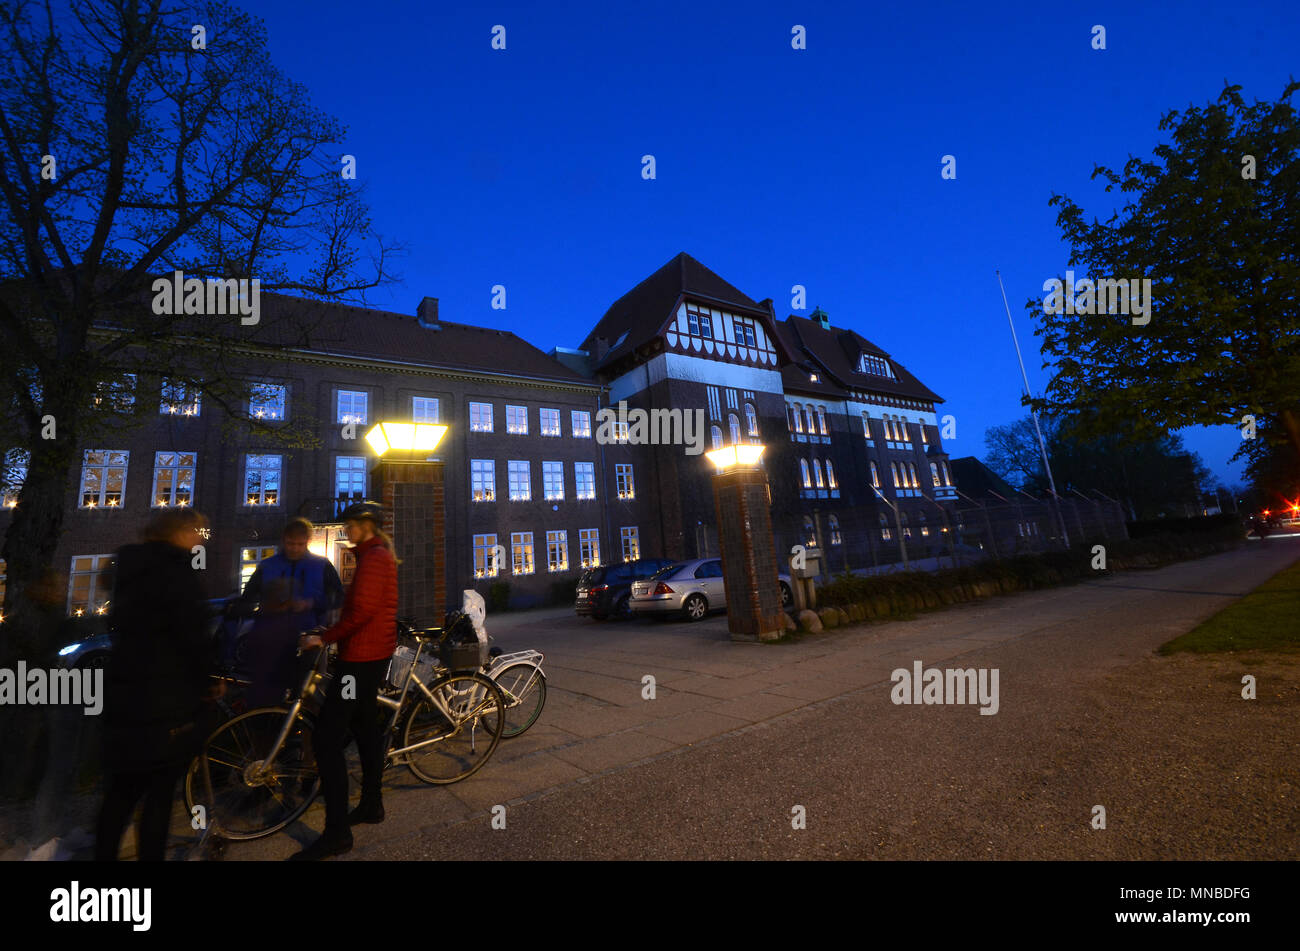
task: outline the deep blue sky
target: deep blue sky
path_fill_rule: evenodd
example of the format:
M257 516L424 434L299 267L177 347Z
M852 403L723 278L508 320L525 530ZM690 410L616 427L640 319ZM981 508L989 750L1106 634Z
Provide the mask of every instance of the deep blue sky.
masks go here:
M250 8L267 21L274 61L345 124L378 230L409 245L400 284L371 295L371 305L411 313L422 295L437 296L444 319L512 329L541 348L576 346L613 300L683 249L757 300L773 296L781 318L790 312L790 286L805 284L809 303L882 346L945 398L958 423L952 455L984 454L983 430L1022 416L1020 378L994 273L1001 268L1035 391L1047 381L1024 302L1068 264L1048 196L1059 190L1103 218L1115 200L1089 179L1094 162L1119 167L1130 154L1150 155L1162 112L1214 100L1228 78L1249 98L1275 99L1300 61L1300 5L1293 0L1222 2L843 3L453 4L416 0L359 5L353 0L261 0ZM1235 428L1183 432L1218 478L1237 481ZM490 287L506 285L508 309L491 310ZM642 181L640 157L656 156L658 180ZM791 26L806 26L808 50L791 50ZM490 49L491 27L507 28L507 51ZM939 177L944 153L957 157L956 181ZM1107 27L1107 50L1090 48L1092 25Z

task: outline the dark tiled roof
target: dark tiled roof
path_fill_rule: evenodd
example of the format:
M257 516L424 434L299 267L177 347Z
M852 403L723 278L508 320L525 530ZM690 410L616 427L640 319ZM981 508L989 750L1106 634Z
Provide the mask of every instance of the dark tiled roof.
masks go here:
M657 336L674 313L674 308L680 297L685 296L745 313L766 316L767 310L685 252L681 252L613 303L583 342L580 349L596 353L596 339L604 337L611 349L596 363L606 366Z
M222 319L234 341L366 359L370 358L430 367L592 385L588 380L511 332L439 320L435 329L421 325L416 316L266 293L262 294L259 324L242 328L236 318Z
M949 467L956 485L963 493L976 499L981 499L990 492L994 492L1009 500L1016 495L1016 490L983 463L975 457L969 456L949 460Z
M942 398L929 389L886 352L854 331L833 327L825 330L819 322L791 314L780 326L789 352L800 355L804 364L822 376L822 382L835 384L826 389L809 381L807 370L790 375L782 372L787 387L829 393L845 389L858 389L929 402L943 402ZM877 355L887 359L898 379L859 372L856 365L861 352Z

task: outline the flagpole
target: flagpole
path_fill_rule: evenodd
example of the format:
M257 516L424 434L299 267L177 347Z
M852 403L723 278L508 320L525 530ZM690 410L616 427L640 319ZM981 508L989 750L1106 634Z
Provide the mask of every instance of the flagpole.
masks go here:
M1054 479L1039 422L1038 413L1031 407L1031 415L1033 420L1042 457L1048 478L1049 484L1066 548L1070 546L1068 531L1060 508ZM999 270L995 268L995 275L997 276L1022 376L1025 394L1029 399L1033 398L1017 337Z

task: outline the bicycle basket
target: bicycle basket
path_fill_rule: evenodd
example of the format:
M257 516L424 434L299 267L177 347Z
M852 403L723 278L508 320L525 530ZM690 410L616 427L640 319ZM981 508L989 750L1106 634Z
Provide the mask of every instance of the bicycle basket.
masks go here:
M400 690L404 685L416 654L416 648L402 644L397 647L390 662L387 678L388 687ZM432 650L426 647L421 653L416 673L426 684L433 679L434 656Z
M452 611L447 614L443 633L437 644L439 658L443 666L452 671L469 670L477 670L488 662L488 645L480 641L470 618L459 611Z

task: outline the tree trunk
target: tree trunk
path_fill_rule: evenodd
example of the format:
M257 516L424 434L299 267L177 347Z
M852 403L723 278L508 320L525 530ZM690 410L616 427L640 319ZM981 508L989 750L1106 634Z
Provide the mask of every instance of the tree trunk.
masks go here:
M19 495L4 542L6 572L3 635L0 639L0 667L15 669L19 660L25 660L29 667L47 667L53 660L61 624L66 614L67 574L55 567L54 560L64 520L64 499L77 446L75 410L67 409L72 404L52 393L45 405L56 421L56 439L37 439L32 446L28 475ZM0 792L7 796L24 797L34 792L44 771L48 708L22 705L0 707Z
M1279 414L1280 421L1286 433L1289 442L1300 458L1300 416L1295 409L1282 409Z

